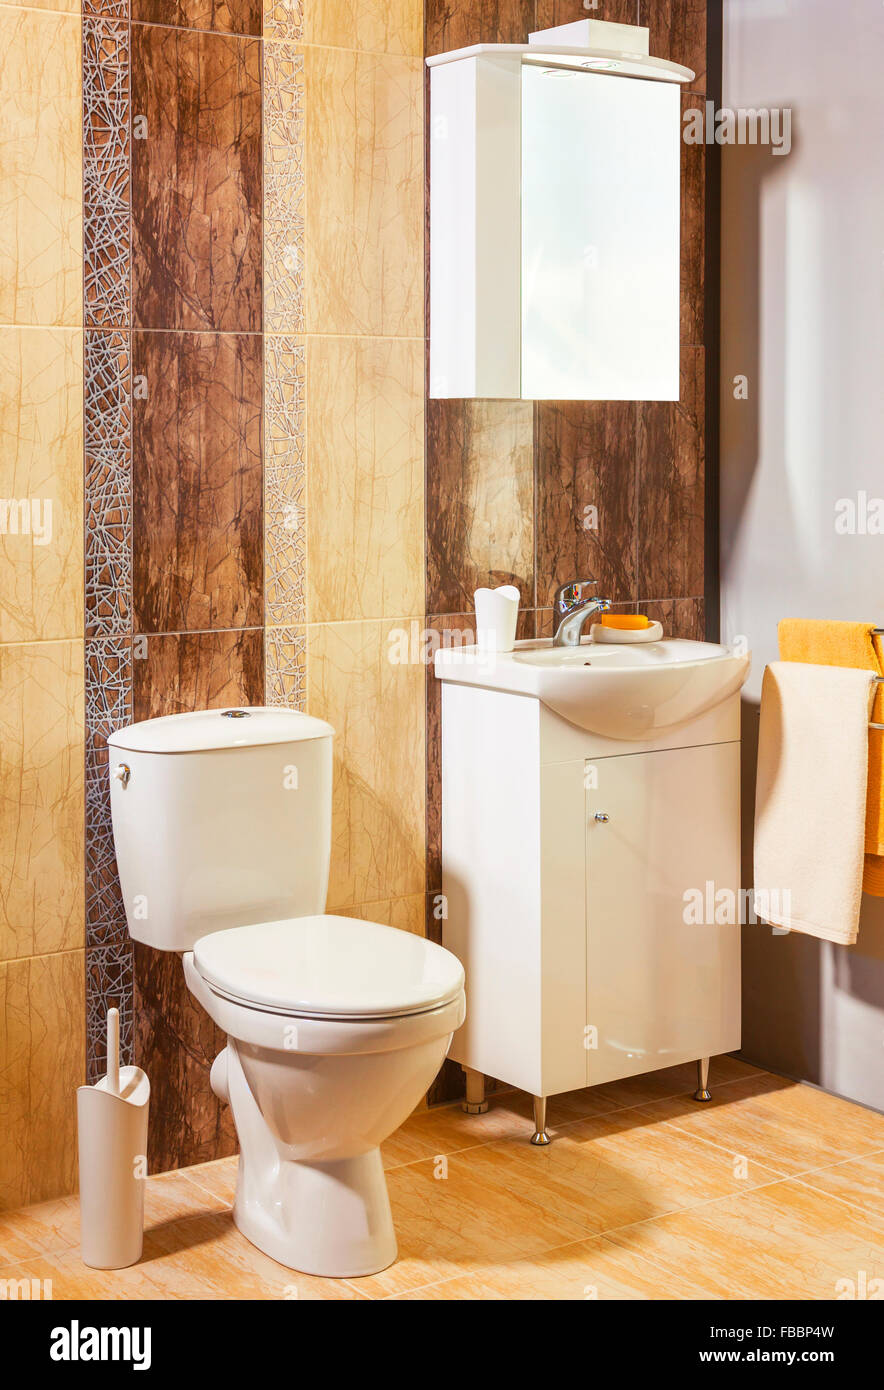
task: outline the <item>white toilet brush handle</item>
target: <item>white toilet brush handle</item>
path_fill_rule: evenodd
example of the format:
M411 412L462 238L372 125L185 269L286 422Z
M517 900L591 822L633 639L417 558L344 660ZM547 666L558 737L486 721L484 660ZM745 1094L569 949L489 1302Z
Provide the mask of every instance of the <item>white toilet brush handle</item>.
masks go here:
M119 1067L119 1009L112 1008L108 1011L107 1024L107 1089L110 1094L119 1095L120 1090Z

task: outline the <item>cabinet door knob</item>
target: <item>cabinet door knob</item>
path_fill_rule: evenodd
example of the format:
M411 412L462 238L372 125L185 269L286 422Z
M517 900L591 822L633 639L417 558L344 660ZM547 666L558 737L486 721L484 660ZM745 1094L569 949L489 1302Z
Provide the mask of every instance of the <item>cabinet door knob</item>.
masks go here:
M594 815L595 822L606 823L611 819L608 813L603 811L597 811Z

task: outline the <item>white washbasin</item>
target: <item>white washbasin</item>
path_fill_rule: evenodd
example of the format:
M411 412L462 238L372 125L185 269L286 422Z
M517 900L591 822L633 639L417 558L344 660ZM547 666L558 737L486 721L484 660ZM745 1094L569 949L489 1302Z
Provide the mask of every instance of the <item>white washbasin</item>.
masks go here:
M586 641L574 648L554 647L550 639L517 643L512 653L490 653L474 647L444 647L435 654L435 672L440 679L533 696L574 725L609 738L640 741L667 732L712 709L741 688L748 675L752 657L717 644L677 639L638 644L608 644Z

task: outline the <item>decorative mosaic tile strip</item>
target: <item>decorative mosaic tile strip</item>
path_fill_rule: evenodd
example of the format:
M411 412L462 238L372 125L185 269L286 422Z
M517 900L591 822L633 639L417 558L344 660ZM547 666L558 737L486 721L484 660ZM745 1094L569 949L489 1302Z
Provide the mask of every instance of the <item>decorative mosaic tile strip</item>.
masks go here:
M305 574L306 552L305 529L305 345L295 338L266 336L265 341L264 370L264 513L265 547L265 623L267 627L288 626L305 621Z
M128 20L130 16L130 0L83 0L82 9L84 17L102 17L123 20Z
M132 943L128 940L124 943L88 949L86 953L86 1012L87 1084L94 1084L106 1072L106 1030L107 1009L117 1007L120 1011L120 1043L121 1061L125 1066L134 1064L134 976Z
M265 0L264 6L263 31L265 39L298 41L302 38L303 26L303 0Z
M132 507L130 334L123 332L85 332L84 375L85 513L85 620L87 637L127 633L131 628L132 600Z
M304 711L306 705L306 633L304 628L281 627L265 629L265 701L267 705L280 705Z
M129 938L117 873L111 817L106 740L109 734L132 720L132 648L129 639L88 639L85 646L86 697L86 948L128 944Z
M131 187L130 138L129 26L117 20L85 17L83 23L82 53L83 65L84 227L84 309L86 326L126 327L130 318L131 243L130 238L130 191Z
M264 107L264 327L266 332L299 332L304 327L304 98L303 57L291 43L265 43L263 65Z

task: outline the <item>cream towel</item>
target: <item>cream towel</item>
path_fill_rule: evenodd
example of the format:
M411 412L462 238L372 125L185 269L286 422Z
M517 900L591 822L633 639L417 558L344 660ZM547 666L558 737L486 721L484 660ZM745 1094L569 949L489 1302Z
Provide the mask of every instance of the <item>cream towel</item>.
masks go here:
M788 662L774 662L764 671L756 791L754 859L756 913L772 924L845 945L856 941L861 901L868 756L868 723L874 691L872 671Z

